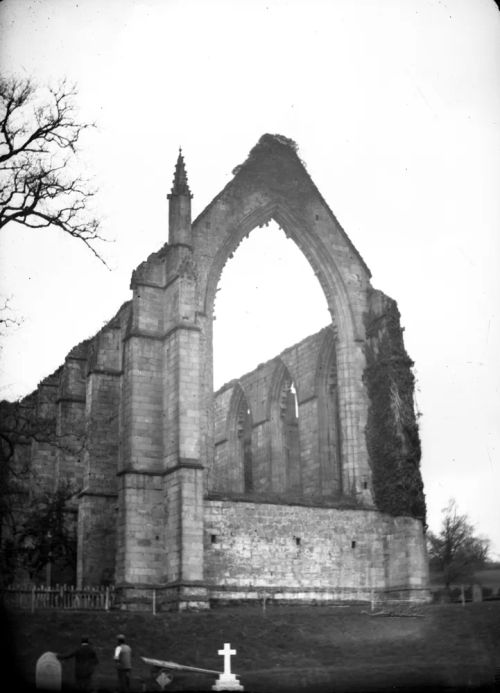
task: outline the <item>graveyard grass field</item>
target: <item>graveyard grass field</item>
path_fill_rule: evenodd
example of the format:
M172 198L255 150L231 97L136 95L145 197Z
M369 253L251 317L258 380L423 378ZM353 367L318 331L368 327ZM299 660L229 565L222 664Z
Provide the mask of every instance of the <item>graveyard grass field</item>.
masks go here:
M232 667L247 691L267 693L291 691L321 691L446 690L492 690L495 673L500 666L500 600L479 603L430 605L415 608L404 615L386 607L383 615L371 615L370 606L267 606L265 613L261 606L221 607L206 612L170 613L154 615L145 613L42 611L35 613L19 612L7 614L12 652L9 661L2 662L3 671L14 663L14 654L28 684L34 685L36 660L46 651L66 653L78 645L82 635L87 635L96 648L100 661L95 680L95 691L112 693L116 688L112 657L117 633L124 632L133 650L133 670L132 691L161 691L151 675L151 668L140 660L141 656L172 661L191 666L222 670L222 658L216 652L228 641L237 651ZM184 691L211 690L215 675L179 673L165 691ZM72 690L73 661L63 661L63 690ZM5 646L2 658L10 655Z

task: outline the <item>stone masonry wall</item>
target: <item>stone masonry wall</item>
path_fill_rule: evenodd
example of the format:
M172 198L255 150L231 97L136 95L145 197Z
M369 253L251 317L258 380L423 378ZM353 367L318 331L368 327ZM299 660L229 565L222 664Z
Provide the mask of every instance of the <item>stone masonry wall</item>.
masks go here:
M117 523L118 536L128 536L129 544L118 542L114 546L116 553L116 585L126 582L138 585L146 585L156 584L166 579L165 536L165 503L162 477L157 475L139 474L124 474L119 477L120 488Z
M58 444L57 449L58 466L57 473L57 479L59 483L70 483L74 489L82 489L84 467L83 463L85 440L85 409L87 360L88 356L87 343L85 342L72 349L67 356L60 375L57 404L57 418L56 431Z
M128 316L128 307L126 303L114 317L89 343L86 367L85 414L86 437L83 487L79 496L78 537L79 546L77 579L79 584L99 584L113 578L115 573L116 522L117 514L117 474L120 442L120 414L122 363L122 339Z
M325 350L334 356L334 336L332 328L325 328L283 351L280 355L260 365L256 369L225 385L215 395L214 413L215 431L215 458L209 485L209 491L243 492L243 466L240 458L242 453L234 442L234 429L238 424L237 417L231 409L235 392L241 391L249 408L252 421L252 463L253 489L256 494L281 494L312 498L334 498L340 494L340 462L336 441L339 436L338 421L321 415L328 409L324 394L330 385L330 370L322 368ZM294 444L298 449L296 453L300 460L299 478L293 488L284 486L286 475L278 473L285 464L279 446L284 444L284 438L277 429L281 428L279 412L280 382L284 376L291 378L297 393L298 415L298 437Z
M33 491L51 492L55 491L57 486L57 460L58 454L56 434L57 428L57 405L59 378L62 369L58 369L55 373L43 380L38 387L36 394L36 408L34 414L41 432L41 436L35 435L31 441L31 466Z
M372 589L379 595L386 593L413 599L425 599L428 573L422 526L420 522L411 518L395 518L370 510L342 510L338 509L223 501L205 501L205 576L211 600L256 599L267 593L280 600L306 600L319 601L369 599Z

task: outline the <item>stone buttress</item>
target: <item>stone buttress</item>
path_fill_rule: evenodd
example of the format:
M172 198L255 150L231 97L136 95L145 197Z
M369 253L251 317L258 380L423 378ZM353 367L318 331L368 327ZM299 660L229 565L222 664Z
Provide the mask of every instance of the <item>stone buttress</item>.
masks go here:
M132 278L133 299L131 315L124 342L124 365L122 407L122 447L118 471L119 502L116 579L125 603L140 599L141 590L157 589L159 602L179 608L208 606L206 587L203 581L203 467L200 448L200 363L202 356L200 348L200 329L196 313L196 275L193 259L191 220L191 198L182 155L179 153L172 190L169 196L169 244L136 270Z

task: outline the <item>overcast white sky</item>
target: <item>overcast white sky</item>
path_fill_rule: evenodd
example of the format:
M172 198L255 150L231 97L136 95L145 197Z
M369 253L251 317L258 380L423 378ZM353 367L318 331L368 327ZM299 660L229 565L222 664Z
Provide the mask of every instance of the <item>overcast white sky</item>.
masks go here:
M36 232L14 227L4 229L0 238L0 291L25 323L2 340L0 397L13 398L27 394L60 365L73 345L95 333L129 296L131 270L167 240L167 200L179 144L185 153L195 217L217 194L263 133L280 133L295 140L310 175L371 270L373 285L398 300L409 354L415 360L423 449L422 467L431 529L439 527L440 511L452 496L481 533L492 538L494 553L500 559L500 319L500 14L493 0L267 0L143 0L82 0L74 4L60 0L5 0L0 3L0 61L4 72L29 76L42 83L67 78L79 86L79 115L99 125L82 143L82 163L100 190L95 202L106 236L114 241L99 248L113 269L109 272L82 245L53 231ZM217 304L216 364L218 384L247 370L325 324L328 319L322 294L303 257L275 226L254 231L225 269ZM229 342L224 324L233 326L241 341Z

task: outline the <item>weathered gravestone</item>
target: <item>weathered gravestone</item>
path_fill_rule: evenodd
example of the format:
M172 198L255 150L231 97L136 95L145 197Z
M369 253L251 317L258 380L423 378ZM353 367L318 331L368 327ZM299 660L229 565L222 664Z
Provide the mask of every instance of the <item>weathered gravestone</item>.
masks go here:
M36 685L37 689L46 690L52 690L57 691L61 690L61 682L62 678L61 669L61 665L55 653L51 652L45 652L38 660L36 664Z
M165 687L171 683L173 679L173 675L166 672L162 670L159 675L155 679L158 684L159 685L161 690L163 691Z
M472 601L475 602L481 602L482 600L482 589L480 585L475 583L472 587Z

